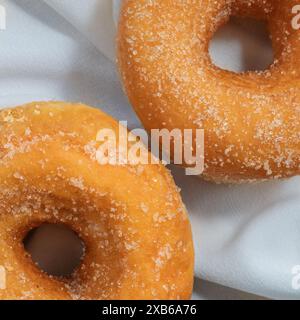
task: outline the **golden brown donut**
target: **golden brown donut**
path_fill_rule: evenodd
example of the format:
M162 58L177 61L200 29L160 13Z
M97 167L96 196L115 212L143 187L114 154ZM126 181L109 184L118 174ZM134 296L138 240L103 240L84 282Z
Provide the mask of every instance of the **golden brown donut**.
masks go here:
M235 182L256 181L289 177L300 174L300 30L293 29L292 24L293 15L292 8L300 2L296 0L169 0L124 0L120 20L118 42L118 60L125 89L132 104L147 130L167 128L192 129L203 128L205 132L205 169L202 177L217 182ZM270 68L262 72L247 72L238 74L220 69L212 63L208 51L210 41L217 29L228 21L231 16L252 17L267 20L274 48L275 59Z
M94 156L97 149L96 134L101 128L109 128L117 132L119 123L100 111L81 104L72 104L60 102L38 102L13 109L1 110L0 115L0 279L0 299L162 299L187 299L191 296L193 280L193 247L190 225L185 208L171 176L162 165L100 165ZM48 276L37 267L25 251L22 241L30 230L44 223L63 224L73 229L85 243L85 254L81 264L70 278L57 278Z

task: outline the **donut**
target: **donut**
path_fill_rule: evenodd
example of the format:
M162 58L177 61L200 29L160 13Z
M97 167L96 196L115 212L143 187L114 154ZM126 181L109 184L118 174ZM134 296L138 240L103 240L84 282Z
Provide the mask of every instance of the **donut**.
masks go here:
M96 137L98 130L109 128L115 132L119 130L118 122L99 110L84 105L59 102L38 102L15 108L0 111L0 279L0 299L51 300L166 299L189 299L191 294L193 283L193 248L190 224L177 188L170 174L162 164L137 165L131 164L100 164L96 156L98 146ZM73 230L83 242L85 248L81 263L69 277L55 277L41 271L24 249L23 240L30 231L45 223L63 225Z
M202 178L212 181L223 183L234 183L251 182L292 177L300 174L300 30L294 29L291 22L294 18L293 7L300 2L296 0L195 0L191 1L173 0L168 1L152 0L125 0L121 11L118 36L118 63L123 84L130 101L147 130L158 129L203 129L205 134L204 145L205 163ZM248 17L266 21L269 29L273 45L275 58L273 63L267 70L237 73L224 70L214 65L209 54L210 41L216 31L233 16ZM197 143L194 137L194 150Z

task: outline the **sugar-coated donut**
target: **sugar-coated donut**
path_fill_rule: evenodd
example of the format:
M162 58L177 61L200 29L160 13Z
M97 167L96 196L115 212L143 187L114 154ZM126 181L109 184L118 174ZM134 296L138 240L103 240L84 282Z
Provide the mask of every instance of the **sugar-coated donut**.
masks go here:
M42 102L0 111L0 289L0 299L187 299L191 296L193 280L193 246L190 226L186 211L171 176L161 164L142 165L123 165L99 164L95 156L97 147L96 136L99 129L108 128L117 132L119 123L100 111L81 104L72 104L60 102ZM22 240L30 230L44 223L62 224L72 228L85 243L85 253L80 265L69 278L61 278L50 277L36 266L24 249Z
M205 166L203 177L218 182L233 182L233 183L290 177L300 173L300 30L292 28L293 7L300 2L296 0L153 0L124 0L120 18L118 42L118 59L124 86L130 100L146 129L203 128L205 132ZM231 16L246 16L267 21L274 49L275 59L269 69L259 72L234 73L220 69L213 64L209 55L209 43L217 29L229 20Z

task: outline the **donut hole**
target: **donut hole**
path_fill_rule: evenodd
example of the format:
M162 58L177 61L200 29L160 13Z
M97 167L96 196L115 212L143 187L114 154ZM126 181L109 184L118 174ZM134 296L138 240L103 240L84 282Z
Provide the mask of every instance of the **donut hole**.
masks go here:
M33 262L43 271L52 276L59 277L69 277L80 265L84 256L85 246L83 242L76 233L65 225L53 224L42 224L42 225L29 231L23 241L25 250L29 253Z
M274 61L274 54L271 40L266 21L249 18L231 17L228 23L219 28L210 42L209 49L209 54L214 65L222 69L239 73L251 71L263 71L269 68Z

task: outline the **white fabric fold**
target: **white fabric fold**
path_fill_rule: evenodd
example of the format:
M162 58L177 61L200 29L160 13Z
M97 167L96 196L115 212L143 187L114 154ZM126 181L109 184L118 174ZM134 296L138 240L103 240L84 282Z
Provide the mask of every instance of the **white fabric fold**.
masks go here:
M33 100L48 99L80 101L100 107L110 114L121 120L128 120L131 127L140 125L125 96L122 91L114 61L114 42L116 31L113 16L117 17L119 1L115 0L113 8L111 0L54 0L34 1L11 0L4 2L8 13L7 30L0 32L1 49L0 53L1 85L0 101L1 105L12 105ZM292 268L296 265L300 265L300 179L296 178L285 181L241 186L222 186L204 182L197 178L185 176L181 168L172 168L176 182L182 189L182 195L191 217L196 253L196 265L195 272L198 279L202 279L269 298L296 299L300 297L300 291L292 288L293 277ZM201 290L201 281L197 280L197 290ZM230 57L224 56L226 64L230 64ZM215 50L222 50L222 45L218 44Z
M115 55L115 36L116 30L114 22L112 18L113 16L113 4L111 0L89 0L85 1L79 0L66 1L58 0L44 0L48 5L52 7L84 35L107 57L113 60Z

